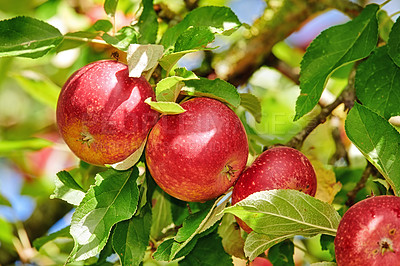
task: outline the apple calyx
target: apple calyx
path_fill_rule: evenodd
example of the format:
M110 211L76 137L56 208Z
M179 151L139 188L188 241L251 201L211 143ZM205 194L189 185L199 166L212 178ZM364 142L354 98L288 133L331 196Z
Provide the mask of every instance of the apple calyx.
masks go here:
M382 238L381 241L378 242L378 246L379 244L381 254L384 255L385 252L394 252L393 247L393 243L391 239L389 238ZM377 249L376 251L378 251Z
M88 132L86 130L85 132L81 132L81 138L80 138L77 140L83 144L85 144L90 148L91 143L94 141L94 137Z
M237 170L234 169L231 165L227 164L226 164L224 168L223 172L226 176L229 181L231 181L232 177L236 174L235 173Z

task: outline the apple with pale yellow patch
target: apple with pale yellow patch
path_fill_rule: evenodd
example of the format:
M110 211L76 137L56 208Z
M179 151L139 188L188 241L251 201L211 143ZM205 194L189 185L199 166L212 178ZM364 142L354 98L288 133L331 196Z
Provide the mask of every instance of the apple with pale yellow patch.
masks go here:
M166 115L161 117L149 134L146 149L146 161L151 174L156 182L165 192L174 197L189 202L203 202L217 197L226 192L234 183L246 165L248 154L248 145L246 133L240 120L232 110L220 101L203 97L190 99L180 105L187 111L177 115Z
M137 78L129 77L128 66L115 60L100 60L87 65L76 71L65 83L59 95L56 114L59 131L64 140L75 155L85 162L96 165L105 165L120 162L136 151L142 144L151 128L157 121L159 114L143 101L149 97L155 98L155 94L150 84L143 77Z

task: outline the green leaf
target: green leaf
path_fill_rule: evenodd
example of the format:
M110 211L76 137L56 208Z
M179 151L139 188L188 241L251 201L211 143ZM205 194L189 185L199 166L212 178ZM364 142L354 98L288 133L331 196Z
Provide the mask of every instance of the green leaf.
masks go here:
M96 38L101 33L97 32L93 32L79 31L78 32L74 32L65 34L63 40L56 50L59 52L70 49L76 48L88 43L90 41Z
M175 242L176 243L173 238L171 238L163 241L158 247L156 251L153 255L154 259L158 261L169 261L172 248Z
M185 84L181 81L193 79L198 79L198 77L192 72L193 76L187 73L184 74L188 76L187 78L178 76L173 76L165 78L161 80L157 83L156 90L156 100L158 101L171 102L175 102L182 88ZM189 72L191 71L186 71Z
M39 150L49 146L53 145L53 143L47 140L38 138L31 138L33 139L19 140L0 140L0 154L5 154L13 152L20 150L20 151L27 150Z
M394 23L390 16L387 14L386 10L381 9L381 10L378 11L377 15L379 27L379 34L382 39L387 43L389 39L389 35L391 31L392 27Z
M329 252L333 259L334 257L335 259L335 252L334 241L335 237L328 235L323 235L325 234L321 235L320 241L321 249L329 251Z
M61 88L55 84L47 78L39 74L32 71L24 71L21 75L18 74L14 74L13 77L24 90L35 99L40 102L54 109L55 111L58 97Z
M2 243L2 247L5 243L6 244L12 245L13 241L13 240L15 237L13 233L13 226L8 221L4 220L0 217L0 229L1 227L0 234L0 243Z
M118 0L105 0L104 5L104 9L107 15L113 17L115 16L116 9L118 4Z
M69 172L65 171L60 171L62 172L58 172L54 181L55 185L54 193L50 197L51 199L58 198L63 200L73 205L78 206L84 197L85 193L84 189L77 183Z
M344 24L332 27L322 32L308 47L301 64L300 79L300 86L301 92L296 103L296 114L293 120L297 120L310 111L318 103L328 78L335 70L342 66L363 58L368 56L376 46L378 38L378 28L376 14L379 8L377 4L372 4L365 7L359 16L352 20Z
M345 127L346 133L349 138L372 164L376 167L393 189L396 195L400 195L400 133L385 119L362 105L356 103L349 113L346 120Z
M62 35L58 29L45 22L29 17L16 17L14 18L0 21L0 57L7 56L20 56L32 58L36 58L41 57L60 44L63 38Z
M282 190L271 190L254 193L245 199L224 210L225 213L231 213L244 221L244 222L254 230L248 236L245 243L245 254L251 260L275 244L292 237L296 235L301 235L306 237L310 237L321 234L335 235L341 217L331 205L296 190L280 189Z
M98 256L98 260L94 263L90 265L92 266L109 266L113 265L109 262L107 262L107 258L114 254L111 238L109 238L106 245L105 246L99 254ZM112 233L114 230L113 228Z
M292 241L288 240L281 242L271 247L268 251L268 260L275 266L284 266L295 265L293 257L294 253L294 245Z
M62 183L72 189L77 190L84 192L86 191L74 180L74 179L70 173L64 170L57 173L57 176Z
M172 77L168 77L161 80L157 83L156 90L156 100L158 101L171 102L175 102L184 84L181 77L173 76Z
M187 255L193 248L199 238L208 234L214 230L214 226L217 221L221 219L223 214L222 211L225 207L229 199L223 195L215 201L213 205L189 216L185 219L181 228L179 229L177 234L174 239L169 239L165 241L159 246L154 254L154 258L157 260L167 261L171 261Z
M110 34L104 33L102 36L103 40L105 41L116 48L126 52L127 51L130 44L138 43L137 42L137 36L138 34L133 27L129 26L126 26L122 28L113 36L109 35Z
M70 226L68 226L64 228L49 235L44 236L36 239L33 241L33 246L38 250L44 245L49 242L56 239L57 238L67 238L72 239L72 237L69 231L70 231Z
M392 59L396 64L396 65L400 67L400 18L397 18L396 22L394 24L391 29L391 31L389 35L388 45L389 49L389 54Z
M108 20L97 20L93 26L93 28L97 31L101 31L106 32L110 31L113 27L112 23Z
M152 218L150 205L146 205L142 210L141 208L140 216L134 216L130 219L125 221L119 222L116 226L112 238L113 248L120 258L121 264L124 265L140 265L140 264L144 257L146 249L149 243L150 230Z
M96 175L96 184L89 189L81 203L76 209L72 217L70 232L74 239L75 244L69 260L83 260L95 256L103 249L107 242L112 226L121 221L131 218L137 208L139 192L136 182L138 175L138 169L134 167L127 171L118 171L111 169Z
M186 17L179 23L173 27L169 28L165 33L162 38L161 43L165 48L167 50L172 48L177 40L181 34L194 25L197 27L207 27L214 33L223 33L228 34L232 32L242 25L241 24L240 21L230 8L226 7L206 6L195 9L186 15Z
M226 253L222 245L221 241L221 237L215 232L201 238L197 241L196 245L193 249L183 260L179 261L179 266L185 266L200 265L198 266L214 265L218 262L217 264L222 266L227 265L233 265L232 257Z
M193 80L189 80L185 81L185 86L182 90L182 92L188 95L198 96L202 96L217 99L221 101L225 102L231 105L236 108L240 105L240 96L235 87L231 84L223 80L219 79L210 80L206 78L200 78L201 79Z
M151 108L163 114L168 114L172 115L175 114L179 114L185 112L186 110L184 109L178 104L174 102L155 102L151 100L151 96L144 101L144 102L150 105Z
M140 44L151 44L156 42L158 29L158 24L157 19L158 17L154 9L153 4L153 0L143 0L142 2L143 6L143 10L140 16L139 20L137 24L139 31L140 35L138 39Z
M173 224L171 210L170 196L164 192L161 188L157 187L153 195L152 200L153 204L152 217L151 236L153 239L160 240L163 235L162 231L172 224Z
M129 77L140 77L144 71L148 71L158 65L158 61L161 57L163 53L163 46L159 45L150 44L146 45L135 44L131 44L128 49L127 58L129 70Z
M189 53L199 51L197 50L185 50L187 51L176 52L164 55L159 61L159 63L163 69L165 69L168 74L171 70L181 58L185 55Z
M193 79L198 79L198 77L194 72L190 71L183 67L184 68L178 68L174 69L175 75L182 78L186 80Z
M0 205L9 207L13 207L12 206L8 199L6 198L1 194L0 195Z
M241 236L240 228L237 223L234 216L230 214L227 214L223 216L221 223L218 228L218 233L222 238L222 244L226 252L238 258L245 259L244 248L244 240Z
M213 41L215 37L213 32L207 27L189 27L188 29L183 32L182 33L177 39L175 45L174 52L179 52L188 50L199 49L205 48L205 46Z
M372 55L367 60L362 62L357 68L355 84L356 92L358 98L364 105L387 119L396 115L400 115L400 108L399 104L400 100L400 79L398 78L400 75L400 68L395 64L393 62L387 52L389 47L383 46L376 49Z
M253 115L256 121L256 122L260 123L261 121L262 112L261 111L261 103L259 99L254 95L250 93L240 93L240 105L242 106Z

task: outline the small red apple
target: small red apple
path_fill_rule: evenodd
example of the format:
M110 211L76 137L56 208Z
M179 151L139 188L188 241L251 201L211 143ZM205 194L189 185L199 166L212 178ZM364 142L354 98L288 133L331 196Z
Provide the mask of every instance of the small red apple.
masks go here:
M400 197L383 195L372 197L361 201L350 207L341 219L334 242L335 248L336 261L339 266L344 265L348 266L357 265L394 265L399 265L400 261Z
M289 147L277 147L264 151L253 163L253 164L242 173L234 187L232 195L232 205L244 199L250 195L256 192L275 189L292 189L301 191L312 196L315 196L317 184L316 175L312 165L306 156L299 151ZM242 229L249 233L253 230L237 217L237 221Z
M248 266L273 266L273 264L266 258L260 257L256 257L253 261L249 262Z
M158 185L168 194L184 201L195 202L203 202L214 198L226 192L234 183L246 165L248 154L248 146L247 137L243 125L235 113L224 104L217 100L208 98L194 98L185 102L181 106L187 111L177 115L166 115L161 118L150 132L146 148L146 161L151 174Z
M156 98L152 87L143 77L137 78L129 78L127 65L113 60L102 60L87 65L78 70L67 80L60 93L57 106L57 123L61 136L72 151L82 160L95 165L113 164L124 160L141 146L151 128L156 122L159 114L143 101L149 97Z

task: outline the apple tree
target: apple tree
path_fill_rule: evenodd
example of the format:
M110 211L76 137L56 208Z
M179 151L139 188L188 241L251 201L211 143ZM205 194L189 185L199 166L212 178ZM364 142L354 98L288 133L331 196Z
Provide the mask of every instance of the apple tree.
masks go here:
M178 0L32 1L0 1L0 210L0 265L26 263L30 265L346 265L357 265L361 261L376 265L400 261L400 121L400 19L394 20L400 7L390 0L380 4L367 1L325 0L240 1ZM16 208L28 208L26 215L18 215ZM336 21L327 20L328 14L334 14ZM325 15L325 22L314 22Z

